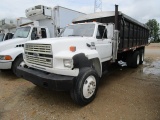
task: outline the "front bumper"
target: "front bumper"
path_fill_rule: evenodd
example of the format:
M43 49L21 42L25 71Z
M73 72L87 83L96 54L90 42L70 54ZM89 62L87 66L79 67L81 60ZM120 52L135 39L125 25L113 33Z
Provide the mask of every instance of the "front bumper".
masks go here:
M11 69L12 65L12 62L0 62L0 69Z
M20 75L19 76L29 81L38 86L40 86L51 90L64 91L71 90L73 88L74 82L74 77L70 76L64 76L51 73L51 74L46 73L42 71L32 69L28 68L18 67L18 71L16 72Z

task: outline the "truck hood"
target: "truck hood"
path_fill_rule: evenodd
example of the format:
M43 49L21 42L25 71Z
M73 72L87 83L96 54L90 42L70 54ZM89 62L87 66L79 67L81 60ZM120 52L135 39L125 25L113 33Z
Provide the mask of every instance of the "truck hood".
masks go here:
M13 38L15 39L8 40L0 43L0 52L2 52L2 51L16 47L18 45L24 44L28 39L26 38Z
M64 43L64 44L69 42L73 42L82 41L88 39L89 40L90 39L94 39L91 37L59 37L55 38L50 38L33 41L29 41L25 43L29 43L38 44L36 43L41 44L49 44L60 43Z
M82 49L80 50L84 49L82 50L90 49L90 47L87 47L86 43L91 44L91 42L95 42L96 39L92 37L59 37L57 38L52 38L40 40L32 41L27 42L27 43L36 44L51 44L52 46L53 54L57 54L58 52L65 51L65 50L68 51L70 47L71 46L75 46L77 50Z

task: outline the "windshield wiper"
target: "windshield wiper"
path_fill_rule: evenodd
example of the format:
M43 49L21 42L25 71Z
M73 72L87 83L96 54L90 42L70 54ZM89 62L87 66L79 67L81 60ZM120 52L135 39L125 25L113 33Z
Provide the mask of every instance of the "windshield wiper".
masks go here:
M17 36L15 37L21 38L21 36Z
M16 36L16 37L20 38L24 38L21 36Z

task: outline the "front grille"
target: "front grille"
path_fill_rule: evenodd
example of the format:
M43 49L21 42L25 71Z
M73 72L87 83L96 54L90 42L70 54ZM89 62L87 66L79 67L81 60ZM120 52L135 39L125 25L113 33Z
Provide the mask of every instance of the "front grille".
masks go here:
M51 54L52 53L51 46L52 45L46 44L26 44L25 47L25 51L30 52L35 52L45 54Z
M46 67L52 67L53 59L52 51L51 46L52 45L46 44L26 44L25 47L25 57L27 62L29 63L38 65Z

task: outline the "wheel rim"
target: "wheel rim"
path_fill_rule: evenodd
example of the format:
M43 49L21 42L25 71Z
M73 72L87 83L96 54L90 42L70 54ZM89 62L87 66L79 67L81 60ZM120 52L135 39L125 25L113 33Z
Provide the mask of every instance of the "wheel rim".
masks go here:
M25 67L25 65L26 65L24 61L23 61L18 65L21 67Z
M138 53L137 58L137 66L139 64L140 58Z
M89 98L95 93L96 85L96 80L94 76L89 76L85 81L83 85L83 95L85 98Z

